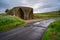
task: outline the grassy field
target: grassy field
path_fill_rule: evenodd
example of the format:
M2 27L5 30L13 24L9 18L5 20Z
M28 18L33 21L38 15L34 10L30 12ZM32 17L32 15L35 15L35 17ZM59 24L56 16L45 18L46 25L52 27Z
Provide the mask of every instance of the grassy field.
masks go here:
M11 29L16 27L25 23L23 20L14 16L10 16L3 13L1 14L0 15L0 31L3 31ZM59 11L54 11L56 12L53 12L41 13L34 14L34 19L33 20L41 19L45 19L56 18L60 17L60 15Z
M42 39L43 40L60 40L60 19L58 20L57 20L49 25L49 27L45 33Z
M17 17L13 16L4 16L0 15L0 32L8 30L16 27L25 23L25 22Z
M55 11L53 12L42 13L37 13L39 14L35 13L34 15L34 19L46 19L50 18L48 19L52 18L56 18L60 17L60 12L58 11Z

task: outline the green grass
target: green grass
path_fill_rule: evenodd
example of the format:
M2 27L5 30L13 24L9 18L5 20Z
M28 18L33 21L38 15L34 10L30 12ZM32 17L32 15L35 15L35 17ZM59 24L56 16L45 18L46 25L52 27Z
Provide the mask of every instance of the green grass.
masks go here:
M23 20L17 17L13 16L0 16L0 32L8 30L16 27L25 23Z
M53 11L55 12L51 12L43 13L38 13L34 14L34 19L45 19L56 18L60 17L60 12L58 11Z
M49 27L45 33L42 39L43 40L60 40L60 19L58 20L57 20L49 25Z

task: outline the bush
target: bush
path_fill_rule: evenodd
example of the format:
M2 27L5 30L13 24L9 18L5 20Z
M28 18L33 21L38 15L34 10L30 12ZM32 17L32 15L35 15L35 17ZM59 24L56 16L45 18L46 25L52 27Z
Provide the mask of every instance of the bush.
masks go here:
M42 39L43 40L60 40L60 19L58 20L57 20L49 25L49 27L45 33Z
M18 26L24 24L25 22L17 17L13 16L0 16L0 31L5 31Z

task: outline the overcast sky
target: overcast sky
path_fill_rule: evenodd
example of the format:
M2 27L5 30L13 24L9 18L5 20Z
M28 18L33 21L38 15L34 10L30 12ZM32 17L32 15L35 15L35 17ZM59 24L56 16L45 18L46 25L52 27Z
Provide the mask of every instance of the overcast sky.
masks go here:
M60 10L60 0L0 0L0 12L2 12L6 9L7 9L17 6L26 6L34 8L34 12L44 12L53 11Z

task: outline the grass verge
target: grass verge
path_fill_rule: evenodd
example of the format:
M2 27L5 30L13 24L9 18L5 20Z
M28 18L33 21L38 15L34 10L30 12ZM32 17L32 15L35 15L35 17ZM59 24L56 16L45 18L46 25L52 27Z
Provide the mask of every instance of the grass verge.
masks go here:
M57 20L49 25L49 27L45 33L42 39L43 40L60 40L60 19L58 20Z
M20 25L23 25L25 22L21 19L17 18L19 17L11 16L0 16L0 32L8 30L16 27Z

